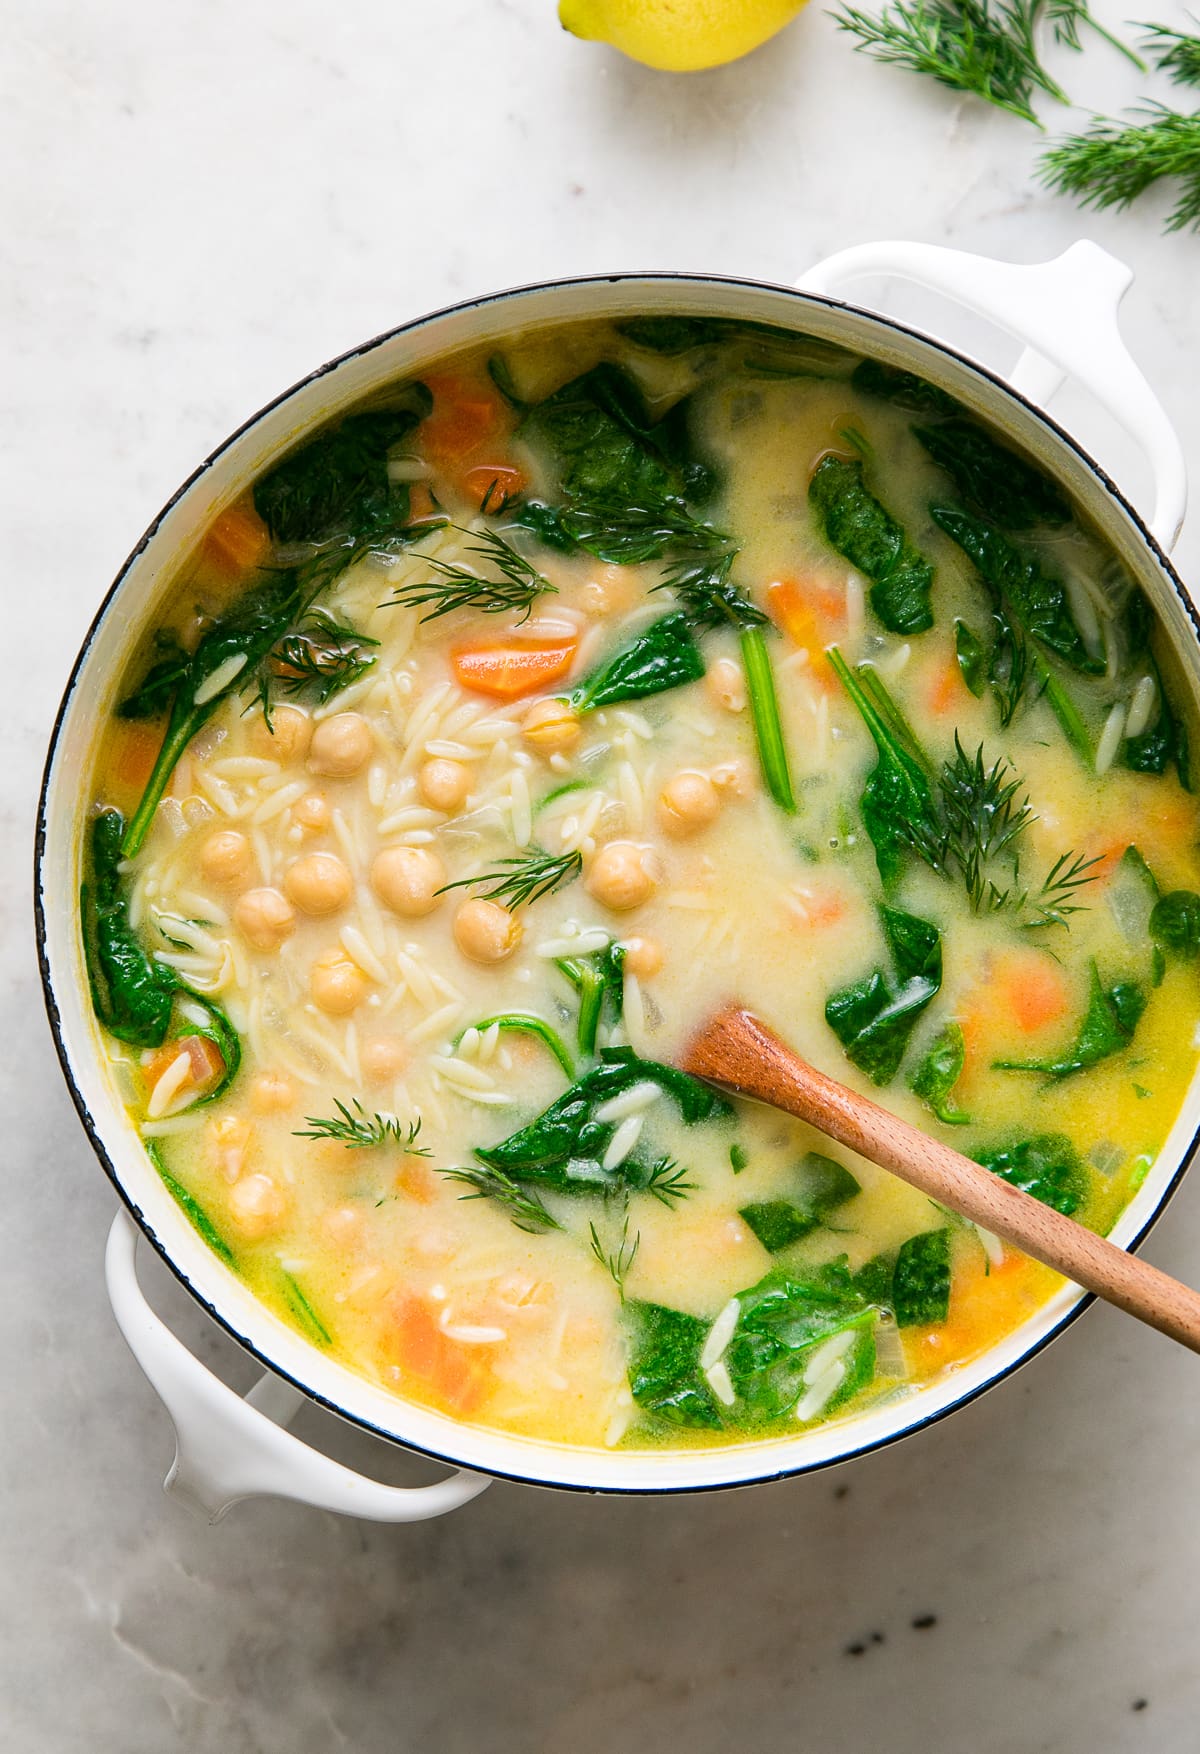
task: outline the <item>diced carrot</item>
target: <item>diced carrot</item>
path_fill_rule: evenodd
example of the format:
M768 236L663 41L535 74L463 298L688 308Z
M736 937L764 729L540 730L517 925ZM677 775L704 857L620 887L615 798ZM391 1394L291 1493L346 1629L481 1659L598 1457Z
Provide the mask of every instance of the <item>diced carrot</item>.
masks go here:
M456 677L462 686L493 698L511 700L544 688L568 672L575 656L579 640L493 642L456 648L450 655Z
M417 480L410 485L408 522L415 523L433 517L438 510L431 489L427 483Z
M926 692L926 703L930 714L941 717L961 707L967 692L957 657L952 655L949 662L938 664L930 676Z
M449 1412L464 1416L475 1410L488 1393L492 1374L481 1346L455 1342L444 1333L427 1301L410 1295L393 1304L389 1335L391 1352L416 1393Z
M428 1165L419 1159L405 1157L395 1177L395 1184L398 1190L406 1194L420 1204L430 1204L436 1199L440 1185L437 1175Z
M439 468L448 469L473 457L485 444L497 442L511 425L509 410L490 381L482 375L427 374L424 380L434 399L433 410L420 425L419 442L423 454Z
M1043 1302L1053 1288L1054 1274L1005 1244L1003 1261L991 1265L981 1249L972 1249L956 1260L947 1323L906 1330L905 1341L910 1364L918 1378L929 1374L951 1362L976 1356L1005 1336Z
M1096 881L1103 881L1112 875L1123 857L1133 838L1128 835L1122 835L1118 840L1107 843L1099 848L1093 847L1089 849L1087 856L1098 860L1091 868L1092 879Z
M143 790L149 778L163 741L163 730L149 722L136 720L116 721L113 737L111 766L110 770L119 783L139 793Z
M774 581L766 587L767 608L773 620L797 646L809 652L812 672L817 679L832 687L835 680L824 650L837 636L845 622L845 594L816 578L797 579L789 578Z
M805 930L818 930L830 927L846 916L846 902L844 896L837 890L814 891L804 888L795 891L789 901L789 911L796 926Z
M469 468L463 478L464 488L473 505L477 505L481 511L498 511L506 500L514 498L527 487L527 479L523 471L513 465L484 463Z
M1014 953L1004 958L998 973L998 982L1005 1008L1025 1033L1033 1033L1065 1016L1070 1008L1070 996L1066 980L1059 966L1048 957L1032 951Z
M220 516L206 533L203 543L204 557L229 577L236 577L258 566L265 556L269 543L268 531L249 502L239 501Z
M216 1081L225 1070L225 1063L216 1045L207 1036L189 1035L176 1038L165 1043L142 1071L148 1093L153 1090L161 1077L183 1051L187 1052L190 1061L189 1070L181 1089L202 1088Z

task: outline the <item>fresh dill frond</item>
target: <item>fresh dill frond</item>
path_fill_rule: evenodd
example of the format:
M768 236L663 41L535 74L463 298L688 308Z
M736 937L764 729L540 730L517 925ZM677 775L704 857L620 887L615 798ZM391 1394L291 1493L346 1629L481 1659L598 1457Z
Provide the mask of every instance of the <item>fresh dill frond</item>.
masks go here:
M654 591L669 589L677 596L696 628L715 628L728 623L738 629L764 625L769 618L732 584L730 574L737 552L731 552L711 561L696 559L680 563L667 571Z
M1010 859L1014 880L1018 869L1014 845L1034 817L1027 797L1017 799L1023 783L999 756L989 768L985 763L982 743L973 757L967 755L956 733L954 758L944 764L939 784L943 830L942 862L960 876L974 912L986 911L1006 905L1008 891L1000 891L990 875L1001 860Z
M473 1191L459 1197L463 1199L490 1199L502 1207L517 1228L531 1235L563 1228L537 1196L526 1191L501 1170L487 1167L469 1167L440 1170L447 1179L466 1185Z
M1092 14L1087 0L1033 0L1032 10L1034 18L1038 17L1044 3L1044 15L1052 27L1055 40L1077 51L1082 49L1079 32L1084 25L1101 37L1126 58L1140 71L1146 72L1145 62L1130 47L1112 35Z
M642 1191L650 1194L662 1204L669 1207L673 1201L685 1199L690 1192L695 1191L698 1184L686 1179L688 1172L673 1159L663 1156L652 1165Z
M356 681L375 663L373 652L380 642L361 634L323 609L310 610L278 643L271 653L264 680L266 688L276 686L291 696L310 691L318 703L323 704Z
M643 506L623 499L596 494L568 502L559 515L563 530L575 543L604 560L627 564L656 559L671 551L696 555L718 551L731 541L727 533L693 515L682 499L668 498Z
M357 1098L349 1105L335 1098L334 1106L338 1113L331 1117L306 1117L309 1128L295 1131L293 1136L339 1142L349 1149L361 1149L381 1146L390 1142L401 1146L405 1154L429 1157L433 1152L416 1144L423 1123L419 1115L407 1124L394 1114L368 1113Z
M1074 196L1083 205L1099 209L1127 207L1155 183L1164 178L1176 179L1181 186L1176 203L1165 224L1168 231L1200 228L1200 114L1184 115L1156 103L1140 107L1127 121L1096 118L1085 133L1060 139L1039 161L1037 175L1050 190Z
M1146 26L1145 46L1153 58L1158 70L1168 73L1175 83L1183 85L1200 86L1200 37L1184 33L1156 24Z
M619 1243L614 1252L606 1250L594 1222L589 1227L591 1253L612 1279L623 1303L625 1280L634 1263L640 1246L641 1236L640 1230L629 1243L629 1218L626 1214Z
M427 563L438 577L402 585L388 601L389 606L416 607L433 606L420 618L424 623L461 609L476 609L485 614L520 612L519 621L527 620L539 595L557 594L557 588L512 544L496 531L485 529L461 532L475 538L466 553L478 557L478 563L491 569L490 574L471 566L428 558Z
M1031 101L1038 90L1061 101L1065 95L1040 64L1033 37L1034 7L1025 0L890 0L876 16L846 5L832 15L837 26L858 38L857 47L874 58L930 77L951 89L970 94L1040 127Z
M1096 880L1099 874L1095 867L1102 862L1100 856L1085 858L1082 854L1066 853L1058 858L1036 894L1022 898L1022 903L1032 910L1029 918L1022 923L1030 930L1061 924L1069 929L1069 917L1087 908L1075 898L1082 887Z
M499 861L493 869L443 885L436 893L441 894L455 889L483 887L480 892L484 898L500 902L511 908L535 902L575 879L582 870L582 853L577 849L555 856L536 846L531 846L517 856Z

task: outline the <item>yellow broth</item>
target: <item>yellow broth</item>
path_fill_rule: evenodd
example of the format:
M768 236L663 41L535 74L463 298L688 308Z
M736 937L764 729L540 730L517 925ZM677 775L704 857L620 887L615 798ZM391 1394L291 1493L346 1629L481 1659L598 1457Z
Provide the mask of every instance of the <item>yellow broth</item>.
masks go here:
M1077 519L1007 534L1068 588L1068 618L1108 673L1083 678L1031 637L1029 683L1006 727L991 686L970 693L955 648L959 620L989 645L994 605L978 571L929 513L964 498L912 430L939 420L851 382L855 361L803 340L729 328L669 354L593 324L519 339L504 355L497 388L482 357L457 356L426 376L433 408L389 453L389 479L410 484L408 520L446 516L410 543L366 542L314 607L370 641L362 674L321 703L289 651L272 648L268 724L247 665L182 753L140 848L121 868L121 905L146 954L220 1008L240 1038L242 1062L227 1091L207 1102L223 1057L186 1041L200 1012L186 997L159 1047L109 1040L114 1076L161 1169L196 1224L271 1308L374 1382L478 1424L580 1445L716 1442L800 1428L912 1388L990 1347L1052 1295L1055 1277L785 1117L749 1107L688 1126L668 1095L634 1089L635 1150L683 1187L622 1190L617 1161L602 1192L516 1180L556 1228L518 1229L510 1204L446 1176L529 1123L567 1088L567 1073L536 1034L481 1023L533 1013L557 1032L578 1075L594 1061L578 1041L580 995L558 964L625 947L619 1021L608 999L595 1043L670 1065L703 1015L736 995L815 1063L971 1154L1047 1134L1068 1136L1076 1156L1077 1217L1108 1229L1161 1147L1195 1067L1197 1005L1188 931L1155 946L1147 921L1154 895L1200 889L1195 803L1171 761L1161 773L1131 771L1118 730L1170 703L1190 719L1181 685L1143 656L1117 660L1108 618L1130 592L1113 558ZM516 520L527 502L562 504L564 467L526 411L601 360L620 365L655 423L690 396L688 438L719 484L691 519L728 534L735 588L768 618L764 633L797 808L785 810L764 785L737 626L697 627L704 678L582 714L560 703L582 678L680 603L663 581L679 551L630 563L550 546ZM925 749L931 798L955 749L1004 763L1031 815L971 908L962 876L905 852L900 877L884 889L860 800L878 751L829 659L832 645L852 671L873 666ZM808 494L813 471L829 455L852 463L934 570L928 631L889 633L871 606L870 581L835 548ZM825 1016L830 995L890 965L883 903L938 928L942 978L881 1091L847 1055ZM779 1284L839 1286L843 1322L803 1341L777 1406L732 1399L727 1350L709 1359L700 1343L722 1311L773 1272ZM331 551L271 540L249 496L223 515L179 571L161 620L185 653L264 577ZM524 613L397 603L461 572L497 576L477 544L495 530L546 584ZM107 723L91 789L100 806L132 817L166 732L163 710ZM813 1150L836 1159L860 1186L795 1240L771 1253L743 1212L798 1199L798 1167ZM996 1068L996 1061L1068 1058L1089 1005L1094 965L1103 990L1135 986L1143 1013L1096 1063L1061 1078ZM949 1247L949 1308L895 1321L895 1256L912 1237L942 1231ZM501 910L464 883L534 849L582 866L550 894ZM647 1385L645 1308L688 1315L683 1405ZM948 1024L960 1029L964 1066L943 1106L970 1121L944 1124L910 1087L929 1045ZM1058 923L1036 923L1042 883L1063 855L1083 862ZM1044 689L1046 673L1084 702L1091 753L1071 745ZM142 650L119 693L131 693L166 647ZM847 1371L865 1331L877 1355L860 1384ZM378 1142L306 1137L326 1122Z

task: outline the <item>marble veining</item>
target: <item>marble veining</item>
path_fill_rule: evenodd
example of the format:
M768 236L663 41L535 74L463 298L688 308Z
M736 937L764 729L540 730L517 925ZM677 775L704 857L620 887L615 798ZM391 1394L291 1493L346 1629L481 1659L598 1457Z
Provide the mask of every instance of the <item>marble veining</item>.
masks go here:
M1087 234L1136 267L1125 330L1195 459L1200 460L1194 240L1161 236L1162 200L1130 216L1087 217L1032 188L1033 130L856 58L816 6L772 46L722 72L669 81L561 34L551 0L440 0L439 5L193 0L153 9L133 0L12 0L0 73L3 374L0 432L8 650L0 789L5 1157L0 1565L0 1746L17 1754L408 1754L616 1754L634 1746L699 1754L775 1749L994 1754L1173 1754L1196 1746L1197 1361L1108 1311L1093 1312L1020 1376L940 1427L833 1473L748 1492L655 1502L572 1497L501 1485L445 1522L379 1529L273 1502L242 1506L215 1530L196 1524L159 1492L172 1447L168 1422L114 1329L102 1288L101 1249L115 1203L70 1110L44 1024L31 945L28 875L36 783L58 691L99 596L138 534L194 463L259 404L324 358L426 308L500 285L619 266L706 269L784 281L824 252L876 236L914 237L1019 260L1041 260ZM1135 72L1100 44L1054 65L1089 108L1128 102L1141 88ZM1200 1191L1185 1185L1147 1250L1166 1269L1200 1280ZM155 1295L202 1354L243 1385L249 1370L157 1267L148 1269ZM307 1412L303 1428L340 1456L402 1481L430 1471ZM1199 518L1178 550L1186 572L1200 564Z

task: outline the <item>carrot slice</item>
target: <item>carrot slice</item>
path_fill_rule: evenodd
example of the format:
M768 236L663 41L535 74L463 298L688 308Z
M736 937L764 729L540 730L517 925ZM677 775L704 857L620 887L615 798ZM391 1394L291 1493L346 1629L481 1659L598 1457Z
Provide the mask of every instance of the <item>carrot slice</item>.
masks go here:
M240 501L221 515L206 533L203 544L204 557L229 577L235 577L258 566L265 556L269 543L267 528L248 502Z
M152 1091L165 1071L175 1062L181 1052L186 1051L189 1058L189 1071L180 1089L201 1088L214 1082L226 1069L221 1055L215 1044L206 1037L195 1035L174 1038L163 1045L143 1070L147 1092Z
M774 581L766 589L766 606L773 620L795 645L809 651L812 674L832 688L834 682L833 672L823 652L845 624L845 596L819 580L788 578Z
M392 1348L402 1372L417 1394L452 1413L465 1415L475 1410L488 1393L492 1374L479 1346L455 1342L443 1332L426 1301L411 1296L393 1307Z
M433 409L419 427L419 440L422 453L438 467L449 468L472 456L486 444L495 442L505 434L511 423L509 411L490 381L482 376L426 374L424 381L435 399Z
M467 470L463 478L463 486L472 503L484 511L498 511L505 501L521 493L528 484L527 478L522 470L513 465L484 463L476 465Z
M550 641L526 641L457 647L451 654L451 662L457 679L463 687L496 699L511 700L542 689L568 672L575 657L578 639Z
M111 770L120 783L139 793L145 788L158 755L163 739L162 725L143 721L117 721L113 735Z

